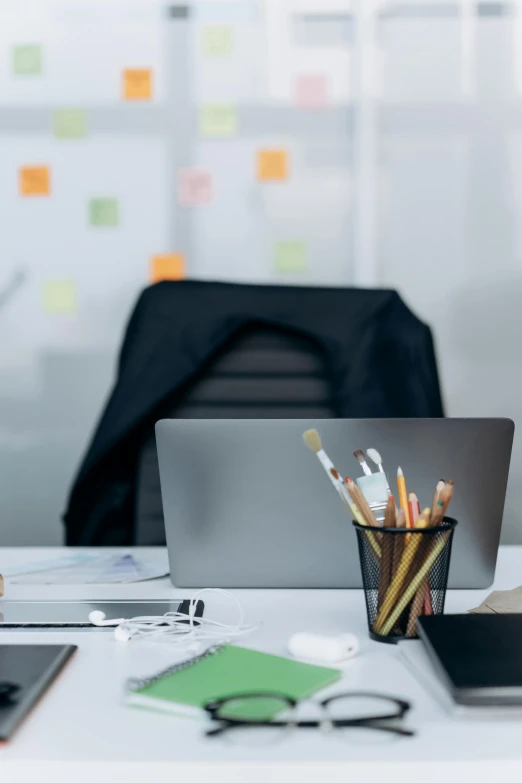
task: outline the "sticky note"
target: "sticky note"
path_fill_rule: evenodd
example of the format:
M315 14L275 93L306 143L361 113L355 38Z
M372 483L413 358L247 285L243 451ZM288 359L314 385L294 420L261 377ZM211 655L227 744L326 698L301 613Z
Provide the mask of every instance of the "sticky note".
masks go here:
M152 69L127 69L123 71L123 98L126 100L151 100L152 96Z
M299 107L306 108L320 108L325 107L328 103L327 77L323 75L302 75L297 78L295 87L296 91L296 102Z
M63 139L79 139L85 137L86 133L86 114L84 110L78 109L57 109L53 115L53 131L56 138Z
M50 193L50 170L48 166L25 166L20 169L19 175L20 195L25 196L48 196Z
M257 158L257 169L258 179L262 181L279 181L287 179L288 175L288 156L286 150L278 149L269 149L265 150L259 150Z
M105 197L103 198L94 198L89 201L89 225L96 227L116 227L119 222L119 206L117 198Z
M307 267L307 261L306 246L302 241L287 240L277 243L275 250L275 268L278 273L293 273L305 271Z
M211 201L212 197L212 183L210 173L205 171L188 169L180 172L178 187L178 193L179 201L182 206L194 206L203 203L207 203Z
M227 57L231 55L233 46L233 40L232 29L227 26L214 25L204 27L202 31L202 36L203 52L206 57Z
M152 258L151 263L150 276L152 284L165 280L179 280L184 279L186 275L185 268L185 261L184 256L180 253L173 253L169 254L157 255Z
M28 76L29 75L41 75L42 71L42 46L37 44L14 45L12 52L12 69L14 75Z
M72 280L50 280L45 283L43 287L43 304L45 312L54 313L68 313L75 312L77 308L76 286Z
M233 105L205 105L200 110L200 133L204 136L209 136L226 137L235 135L237 131L237 121L236 110Z

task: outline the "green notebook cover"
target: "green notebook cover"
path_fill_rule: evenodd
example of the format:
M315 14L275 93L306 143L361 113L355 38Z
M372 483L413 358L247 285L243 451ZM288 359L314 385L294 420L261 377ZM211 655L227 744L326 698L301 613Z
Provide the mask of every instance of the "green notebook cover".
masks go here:
M132 704L171 711L181 714L201 715L203 705L212 700L235 694L266 691L284 694L298 700L308 697L317 691L334 683L342 676L340 670L303 663L290 659L235 646L227 645L216 653L186 668L166 676L130 694L127 701Z

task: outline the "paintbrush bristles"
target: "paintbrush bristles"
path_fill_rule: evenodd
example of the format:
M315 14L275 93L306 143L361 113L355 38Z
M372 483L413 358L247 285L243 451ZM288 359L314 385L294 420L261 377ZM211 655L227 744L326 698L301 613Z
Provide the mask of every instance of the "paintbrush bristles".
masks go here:
M360 449L353 451L354 455L360 464L366 476L373 474L367 463L365 457L364 452Z
M310 429L303 434L303 439L305 443L310 449L316 453L320 452L322 449L322 444L321 439L317 430L315 429Z

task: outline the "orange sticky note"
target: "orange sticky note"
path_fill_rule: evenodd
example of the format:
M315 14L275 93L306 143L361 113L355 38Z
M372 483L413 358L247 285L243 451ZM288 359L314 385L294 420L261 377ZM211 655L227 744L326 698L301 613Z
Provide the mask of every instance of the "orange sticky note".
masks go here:
M152 96L152 69L125 69L123 72L123 98L126 100L151 100Z
M257 171L258 179L262 181L279 181L287 179L288 175L288 156L286 150L280 149L267 149L258 151L257 164Z
M184 256L180 253L170 253L172 254L155 255L151 261L151 282L156 283L165 280L179 280L184 279L186 275L185 268L185 261Z
M50 194L50 170L48 166L25 166L20 169L19 176L20 196L46 196Z

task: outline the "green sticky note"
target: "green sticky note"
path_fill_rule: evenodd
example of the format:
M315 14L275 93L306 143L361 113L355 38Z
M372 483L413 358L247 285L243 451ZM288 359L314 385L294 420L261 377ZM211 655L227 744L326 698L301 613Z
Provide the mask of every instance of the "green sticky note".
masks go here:
M67 280L52 280L45 283L43 289L43 302L44 310L49 313L71 313L76 311L77 307L76 287L73 281Z
M237 131L237 118L235 106L231 105L205 105L200 110L200 131L203 136L211 136L226 137L235 135Z
M22 45L17 45L13 47L12 60L13 73L16 75L40 75L42 72L42 47L38 44L26 44Z
M117 198L96 198L89 201L89 222L91 226L102 227L116 227L119 222L119 207Z
M214 25L204 27L202 33L203 52L206 57L226 57L231 56L233 44L232 28L225 26Z
M61 139L79 139L85 137L86 133L86 112L80 109L59 109L54 112L53 117L53 129L55 137Z
M306 270L307 266L306 248L304 243L299 241L281 241L276 245L275 252L275 267L277 272L284 273L288 273L301 272Z

